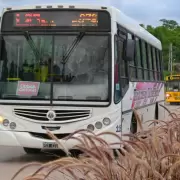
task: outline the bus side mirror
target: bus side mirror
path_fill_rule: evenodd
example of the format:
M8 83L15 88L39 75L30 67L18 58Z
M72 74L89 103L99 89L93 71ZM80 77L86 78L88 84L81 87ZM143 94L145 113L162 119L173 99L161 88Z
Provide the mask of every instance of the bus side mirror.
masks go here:
M128 61L133 61L134 60L135 50L135 41L131 39L129 39L125 41L125 58L124 59Z

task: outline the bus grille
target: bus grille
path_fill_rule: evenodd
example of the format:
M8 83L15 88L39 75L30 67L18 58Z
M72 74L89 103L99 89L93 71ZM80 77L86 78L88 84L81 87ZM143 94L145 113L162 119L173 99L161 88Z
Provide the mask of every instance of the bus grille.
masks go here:
M30 135L37 138L45 139L52 140L52 138L47 134L41 133L29 132ZM58 139L62 139L67 137L71 134L66 134L68 133L64 134L54 134Z
M90 110L54 110L56 114L56 118L52 121L58 122L57 121L61 122L62 121L69 121L79 120L83 118L89 118L90 116ZM47 114L49 110L35 109L14 109L15 116L16 115L20 117L27 118L31 120L38 121L49 121L48 117L47 119Z

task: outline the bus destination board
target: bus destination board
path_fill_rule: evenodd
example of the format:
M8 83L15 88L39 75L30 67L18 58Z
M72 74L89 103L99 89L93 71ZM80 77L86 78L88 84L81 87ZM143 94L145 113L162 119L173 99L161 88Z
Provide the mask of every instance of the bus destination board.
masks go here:
M66 16L63 16L64 13L59 14L59 12L50 12L50 14L47 10L47 12L20 12L14 13L14 26L19 27L23 27L42 26L98 26L98 12L75 12L77 11L69 12Z
M15 32L32 31L42 31L46 30L51 31L80 31L78 30L87 31L95 31L110 32L111 30L111 18L109 12L108 12L104 10L69 10L65 9L61 10L56 9L48 10L36 10L32 9L34 10L23 10L9 11L5 12L3 16L2 17L2 22L1 31L4 32L10 32L17 31Z

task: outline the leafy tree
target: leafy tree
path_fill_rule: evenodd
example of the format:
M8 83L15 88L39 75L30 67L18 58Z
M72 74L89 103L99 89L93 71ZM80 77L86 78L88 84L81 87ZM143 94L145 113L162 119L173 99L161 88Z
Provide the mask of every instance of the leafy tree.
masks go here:
M174 29L178 27L178 23L176 21L172 20L161 19L160 21L163 23L163 26L169 29Z
M147 25L146 29L145 27L142 23L141 26L143 27L150 33L160 40L162 44L163 49L163 53L164 69L167 72L164 74L168 74L167 69L168 69L169 51L169 46L171 42L173 45L173 58L177 64L180 63L180 25L175 21L174 20L160 19L161 25L156 27L150 26L152 25ZM178 69L180 69L175 67L176 73L180 73Z
M144 24L140 24L141 27L145 28Z

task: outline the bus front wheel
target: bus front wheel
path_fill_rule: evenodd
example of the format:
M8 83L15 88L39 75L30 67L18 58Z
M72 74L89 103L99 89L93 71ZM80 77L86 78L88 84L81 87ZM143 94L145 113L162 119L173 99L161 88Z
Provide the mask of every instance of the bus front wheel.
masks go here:
M133 135L134 134L137 132L137 122L134 115L133 114L130 127L130 131Z

